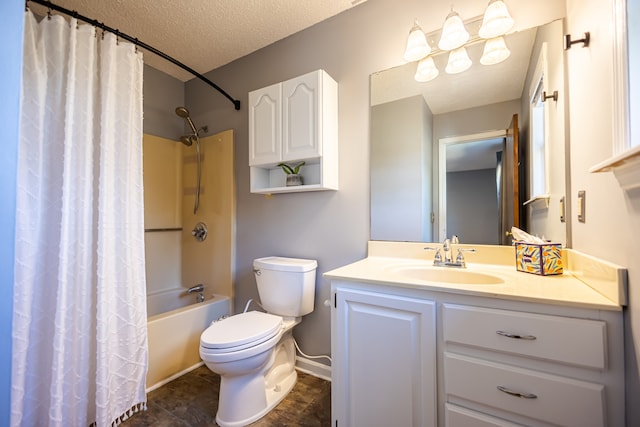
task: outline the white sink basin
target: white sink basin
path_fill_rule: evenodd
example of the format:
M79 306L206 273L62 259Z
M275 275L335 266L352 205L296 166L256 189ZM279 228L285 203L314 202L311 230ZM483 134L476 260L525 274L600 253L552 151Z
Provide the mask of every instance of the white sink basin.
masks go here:
M502 278L492 275L463 269L449 268L440 268L423 265L409 265L407 266L397 266L390 268L394 273L408 278L432 282L452 284L475 284L480 285L501 284L505 282Z

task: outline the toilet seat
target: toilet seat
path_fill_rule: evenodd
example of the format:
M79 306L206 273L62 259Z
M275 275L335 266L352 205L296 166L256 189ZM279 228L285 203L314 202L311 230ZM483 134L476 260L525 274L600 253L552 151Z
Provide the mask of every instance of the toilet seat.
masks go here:
M282 317L262 312L254 311L250 311L228 317L228 318L213 323L202 333L199 346L209 354L222 354L235 352L253 347L270 340L280 333L283 328L283 321Z

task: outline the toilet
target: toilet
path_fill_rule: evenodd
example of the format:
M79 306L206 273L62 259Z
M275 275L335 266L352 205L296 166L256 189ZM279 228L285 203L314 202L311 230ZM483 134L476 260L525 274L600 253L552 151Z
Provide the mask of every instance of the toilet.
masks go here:
M218 407L216 422L222 427L238 427L247 425L263 417L281 401L295 385L297 378L295 367L295 349L292 332L293 327L301 322L301 317L313 311L317 262L313 260L278 257L267 257L254 260L253 266L262 307L267 311L248 311L214 322L202 333L200 341L200 355L207 367L221 377Z

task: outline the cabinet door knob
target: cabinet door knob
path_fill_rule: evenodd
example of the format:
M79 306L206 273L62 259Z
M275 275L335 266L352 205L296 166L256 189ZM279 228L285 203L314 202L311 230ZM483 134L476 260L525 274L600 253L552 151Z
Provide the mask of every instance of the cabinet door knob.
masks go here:
M537 338L536 336L532 335L524 335L506 332L504 331L496 331L497 334L505 337L514 339L531 340L536 340Z
M519 392L515 391L503 386L497 386L497 389L502 392L516 397L527 399L536 399L538 396L532 393L523 392Z

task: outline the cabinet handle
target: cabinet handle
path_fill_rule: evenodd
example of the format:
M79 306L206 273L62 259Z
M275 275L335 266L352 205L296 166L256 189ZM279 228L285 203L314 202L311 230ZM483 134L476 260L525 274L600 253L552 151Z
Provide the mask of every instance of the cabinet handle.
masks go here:
M516 397L527 399L536 399L538 396L532 393L520 392L508 389L507 387L501 386L497 386L497 389L502 392Z
M501 331L496 331L497 334L505 337L514 339L531 340L536 340L537 338L536 336L532 335L523 335Z

